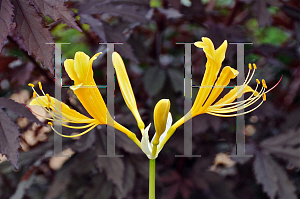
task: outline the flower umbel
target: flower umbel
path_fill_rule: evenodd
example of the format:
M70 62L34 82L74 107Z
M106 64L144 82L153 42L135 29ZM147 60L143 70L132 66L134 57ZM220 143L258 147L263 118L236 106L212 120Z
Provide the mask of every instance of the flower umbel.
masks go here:
M227 47L226 39L219 48L215 50L213 43L209 38L202 37L202 41L195 42L195 46L202 48L207 58L206 69L201 85L194 103L190 111L180 119L172 125L172 117L170 111L170 101L167 99L160 100L156 105L154 111L154 124L156 132L150 143L148 134L151 124L145 127L137 108L136 101L126 70L124 63L121 57L118 53L114 52L112 57L120 89L125 102L135 118L142 135L141 141L138 140L135 134L114 120L114 127L124 133L139 146L149 159L156 159L165 144L179 126L191 118L204 113L222 117L230 117L248 113L258 108L266 99L266 92L267 86L265 80L256 80L256 87L254 90L248 85L252 79L257 68L255 64L249 64L249 71L243 84L232 89L222 98L218 100L217 99L231 80L237 76L239 72L227 65L220 71L225 55ZM89 128L78 135L72 136L63 135L58 132L52 127L55 132L65 137L75 137L85 134L98 125L107 124L107 120L112 118L107 109L104 101L95 83L93 76L92 64L99 54L94 55L91 59L85 54L81 52L77 52L74 59L68 59L64 62L65 68L70 78L75 82L71 88L89 114L93 117L91 118L87 117L70 108L69 106L44 93L41 83L39 87L44 96L40 96L36 91L33 84L29 84L34 90L33 94L34 98L30 104L42 106L52 117L47 120L55 121L66 127L77 129ZM261 99L259 104L246 112L238 113L236 112L251 106ZM235 100L248 92L252 93L251 96L244 100L235 102ZM86 125L78 126L73 126L66 123L83 123Z

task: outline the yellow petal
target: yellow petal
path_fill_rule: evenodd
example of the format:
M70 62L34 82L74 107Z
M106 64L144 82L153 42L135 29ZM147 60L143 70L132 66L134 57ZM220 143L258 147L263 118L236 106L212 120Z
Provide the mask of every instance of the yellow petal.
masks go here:
M126 104L133 114L137 122L138 126L140 129L144 129L145 126L142 120L138 111L135 98L126 70L124 63L120 55L116 52L114 52L112 56L113 61L113 65L114 65L118 81L121 91L122 94Z
M215 50L214 45L210 39L206 37L202 37L202 41L206 44L206 48L205 46L203 49L207 57L209 57L213 59L215 59Z
M225 40L221 46L216 50L215 51L214 46L212 42L209 38L204 37L202 38L203 42L196 42L195 44L196 46L201 48L202 47L206 55L207 59L206 68L204 76L199 90L192 109L192 113L193 117L195 115L194 111L196 110L200 110L204 103L208 97L216 80L221 67L222 61L224 60L227 47L227 41Z
M157 145L159 143L159 139L163 132L165 131L168 117L169 112L170 108L170 101L167 99L161 99L156 105L154 111L154 123L156 131L156 135L154 141L153 140L153 145Z
M78 77L79 81L85 83L86 77L89 70L89 61L90 57L84 53L82 52L76 52L74 60L74 69Z
M91 79L87 79L89 78L93 78L93 74L92 65L94 60L98 58L97 57L101 54L103 53L101 52L96 54L89 60L88 67L88 71L86 73L86 80L87 82L91 82Z
M64 61L64 65L66 72L67 72L69 77L74 81L77 83L79 80L74 68L74 60L72 59L67 59Z
M207 100L202 108L198 110L196 110L192 112L193 116L200 114L205 112L205 111L217 98L221 93L225 87L229 84L230 80L231 79L235 78L238 74L238 71L228 66L224 67L213 89Z
M89 86L95 86L93 87L86 87L88 88L82 87L77 87L77 89L73 91L81 103L90 115L101 123L106 125L107 121L106 117L111 117L109 113L107 112L107 108L105 103L100 93L98 88L96 86L95 82L92 83L94 84Z
M250 92L254 93L254 96L257 96L258 94L258 92L253 90L250 86L247 85L244 89L244 92L239 92L238 94L238 90L239 90L243 87L241 86L237 86L232 89L222 98L217 102L213 105L227 104L232 103L235 99L239 98L245 93ZM220 107L219 105L218 107Z
M228 44L227 45L227 40L225 40L222 44L216 51L215 56L215 60L217 63L217 64L221 66L222 63L225 58L225 55Z
M204 42L198 41L199 42L195 42L194 45L199 48L203 48L207 46Z
M91 119L76 111L70 108L69 106L62 102L52 97L50 97L51 103L52 105L50 106L52 110L54 110L54 112L58 112L56 111L58 110L53 108L56 106L60 105L61 111L61 113L56 113L57 115L62 114L66 119L71 120L79 120L83 122L84 123L88 123L93 119ZM46 96L41 96L32 100L29 105L35 105L40 106L47 107L49 103L48 102L48 97Z
M97 57L100 53L95 54L90 60L89 56L82 52L77 52L74 59L73 70L71 66L72 62L70 61L67 62L67 67L71 75L70 77L73 79L75 75L78 77L78 81L75 81L75 85L71 87L77 97L88 113L100 123L105 124L107 123L107 117L111 118L110 114L107 111L106 105L97 87L93 77L92 63Z

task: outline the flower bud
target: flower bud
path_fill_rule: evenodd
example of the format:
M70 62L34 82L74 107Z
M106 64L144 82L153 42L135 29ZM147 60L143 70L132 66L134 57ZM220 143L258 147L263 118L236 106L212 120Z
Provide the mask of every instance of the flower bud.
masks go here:
M156 136L154 141L156 140L158 143L159 138L164 132L166 128L167 118L168 120L168 115L170 107L170 103L169 99L161 99L156 105L154 111L154 123L156 132ZM155 144L154 142L153 144Z

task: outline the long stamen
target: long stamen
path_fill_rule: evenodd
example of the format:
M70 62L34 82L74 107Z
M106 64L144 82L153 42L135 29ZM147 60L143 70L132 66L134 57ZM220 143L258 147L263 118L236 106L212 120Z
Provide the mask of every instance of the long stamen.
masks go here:
M243 101L237 102L227 103L229 104L225 103L213 105L207 109L210 110L212 108L222 107L224 106L237 105L245 102L251 100L251 99L253 96L256 91L257 93L258 84L257 84L255 89L251 96L245 100Z
M62 134L55 130L52 123L51 122L47 123L49 124L54 132L63 137L71 138L78 137L87 133L97 126L99 124L95 124L85 131L79 134L73 135L66 135Z
M236 93L237 97L243 90L244 92L244 89L250 82L253 77L255 72L256 66L255 66L250 78L249 79L251 68L252 70L252 67L249 67L249 70L246 78L243 84L243 85L240 86L242 87L237 90L237 95ZM232 96L232 97L228 99L224 102L222 103L225 104L228 102L233 100L234 96ZM248 65L250 66L250 64Z
M237 111L248 107L255 103L257 100L263 96L264 92L264 90L266 89L262 88L258 95L249 100L248 99L246 100L240 101L242 102L241 104L229 107L217 109L209 110L209 112L220 113L226 113L235 112ZM250 101L245 104L244 104L247 100Z
M279 81L270 89L265 92L266 94L275 88L281 81L283 77L283 75L282 75Z
M73 120L68 119L63 116L62 113L58 112L58 110L56 109L57 110L56 114L55 114L54 114L49 110L44 107L39 101L39 99L41 99L46 105L46 100L45 102L42 98L37 98L36 100L41 107L48 113L52 116L52 118L48 118L43 116L40 116L48 120L55 121L61 121L71 123L84 123L85 121L86 120L77 121L76 118L72 118ZM53 108L53 104L51 103L52 107L51 105L50 108ZM36 95L39 97L41 97L38 94ZM59 116L57 113L61 114ZM89 123L87 120L86 123Z
M237 114L233 114L227 115L223 114L219 114L211 112L207 112L207 113L215 116L224 117L229 117L238 116L246 114L255 110L260 106L262 105L264 101L262 100L260 104L254 108L246 112L241 113Z

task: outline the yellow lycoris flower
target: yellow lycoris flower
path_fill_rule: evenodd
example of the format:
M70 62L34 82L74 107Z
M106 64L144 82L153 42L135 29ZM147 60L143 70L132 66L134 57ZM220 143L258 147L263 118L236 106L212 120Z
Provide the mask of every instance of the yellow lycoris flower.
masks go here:
M39 83L39 87L42 92L44 96L39 96L35 90L33 84L29 84L34 91L34 98L29 105L37 105L43 107L47 112L51 114L52 118L46 118L46 119L57 122L66 127L77 129L81 129L88 128L88 129L81 133L77 135L70 135L70 136L61 134L52 127L52 123L50 123L53 130L60 135L64 137L76 137L84 134L88 132L98 125L107 124L107 120L112 119L108 111L105 103L100 93L98 88L95 83L93 76L92 63L97 57L100 53L98 53L91 58L83 52L77 52L74 59L69 59L65 60L64 65L66 71L71 79L74 80L74 86L71 87L77 97L87 111L93 118L90 118L83 115L72 109L67 105L44 93L40 81ZM118 123L114 121L114 127L127 135L131 139L140 147L141 147L140 141L136 137L136 135ZM65 124L68 123L84 123L88 125L77 126L73 126Z
M194 103L190 111L170 127L169 131L162 141L161 145L163 146L172 135L178 127L188 120L197 115L207 113L215 116L226 117L231 117L246 114L258 108L266 99L265 94L265 90L267 87L263 79L263 86L258 93L257 91L260 81L256 80L257 84L255 90L254 90L248 85L253 77L257 68L255 64L253 64L253 69L251 64L249 64L249 71L243 84L239 86L236 86L232 89L222 98L216 102L215 102L225 87L229 84L230 80L234 78L238 75L238 71L228 66L225 66L218 77L219 72L223 61L224 60L227 47L227 41L225 40L219 48L215 50L213 43L209 38L203 37L201 41L193 43L195 46L203 49L207 58L206 69L201 85ZM236 113L237 111L242 110L250 106L260 99L262 99L258 105L250 110L242 113ZM248 92L252 92L252 95L248 98L242 101L234 102L237 98L240 98L243 94Z
M264 79L262 82L262 88L257 91L261 81L256 80L257 84L255 90L248 86L257 68L255 64L249 64L249 71L243 84L232 89L221 99L215 102L225 87L229 84L230 80L235 78L238 74L238 71L228 66L224 67L218 77L227 47L227 40L216 50L210 39L204 37L201 42L195 42L196 46L203 49L207 57L206 70L201 85L194 103L190 111L184 116L172 125L172 117L169 111L171 102L167 99L160 100L156 105L154 111L154 123L156 132L150 143L148 134L151 123L146 128L138 111L135 98L126 70L124 63L121 57L118 53L114 52L112 58L121 92L126 104L134 116L142 135L141 142L137 139L134 133L114 121L114 127L124 133L139 146L149 159L155 159L167 141L179 126L180 126L186 121L197 115L206 113L217 116L226 117L236 116L248 113L256 109L266 100L265 90L267 87ZM68 136L59 134L65 137L75 137L86 133L99 124L107 124L107 119L112 119L108 112L102 97L94 81L93 76L92 63L99 53L94 56L90 59L87 55L81 52L77 52L74 59L66 59L65 64L66 70L71 79L74 80L74 84L71 88L85 108L93 118L89 118L71 109L65 104L51 97L43 92L44 96L39 96L34 89L34 100L29 104L43 106L46 111L50 113L52 117L47 119L59 122L64 126L71 128L90 128L83 132L74 136ZM252 105L261 98L261 101L257 106L246 112L237 114L236 112ZM252 92L252 95L243 101L233 102L247 92ZM65 124L68 123L86 123L87 125L76 127ZM61 109L54 108L58 102L60 105ZM57 134L58 132L52 127ZM30 84L31 88L34 85ZM39 84L41 90L41 85Z

